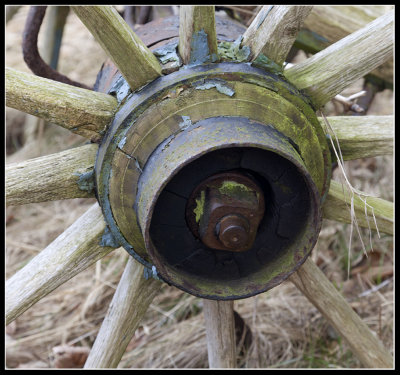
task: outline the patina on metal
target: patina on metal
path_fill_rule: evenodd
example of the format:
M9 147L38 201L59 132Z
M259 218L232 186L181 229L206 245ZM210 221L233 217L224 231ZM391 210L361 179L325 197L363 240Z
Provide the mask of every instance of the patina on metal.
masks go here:
M255 180L248 175L237 172L226 172L214 175L208 178L196 187L189 199L186 209L186 219L193 234L200 239L208 248L232 251L245 251L250 249L254 242L259 224L264 214L264 195L262 190Z
M232 299L243 298L268 290L283 281L306 259L314 244L320 228L319 207L329 188L331 162L329 149L324 133L308 100L282 77L244 63L225 62L185 68L159 78L139 91L129 94L123 101L100 146L95 168L97 196L107 223L116 240L134 257L166 282L200 297L216 299ZM186 208L191 194L197 186L214 174L236 172L254 179L262 191L266 205L254 239L249 234L251 227L248 218L229 212L215 222L214 234L225 249L210 247L194 234L186 220ZM230 243L230 239L239 238L250 245L236 248ZM165 166L161 161L163 155L169 155L173 149L173 162ZM239 235L229 235L231 230Z
M204 298L219 299L233 299L244 298L267 290L283 281L303 263L315 245L321 225L320 196L317 189L301 158L285 136L270 126L239 117L215 117L199 121L161 143L150 156L139 178L135 207L139 224L151 262L156 267L159 278L190 293ZM267 202L254 240L246 251L221 250L211 247L193 233L185 217L192 210L195 220L207 222L206 194L196 194L194 200L199 202L193 210L188 209L192 191L210 176L217 176L216 172L249 176L255 180ZM211 225L218 235L231 225L237 226L236 218L240 217L231 207L232 213L220 218L222 222L213 221ZM226 188L221 180L215 187L221 191ZM238 226L244 229L246 218Z

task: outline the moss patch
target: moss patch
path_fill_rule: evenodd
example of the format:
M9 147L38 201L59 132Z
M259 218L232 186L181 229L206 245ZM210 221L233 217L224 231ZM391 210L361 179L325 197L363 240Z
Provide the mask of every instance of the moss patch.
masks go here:
M251 199L253 196L254 191L250 188L243 184L233 181L224 181L218 190L221 194L236 198L237 199L241 200L242 199Z
M205 190L201 191L200 198L195 200L196 202L196 206L194 210L192 211L195 213L196 217L195 218L197 224L200 220L204 212L205 200Z

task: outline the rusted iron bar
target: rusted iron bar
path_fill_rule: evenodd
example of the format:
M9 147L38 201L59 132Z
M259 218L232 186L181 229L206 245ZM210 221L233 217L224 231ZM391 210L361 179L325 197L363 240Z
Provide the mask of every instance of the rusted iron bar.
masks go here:
M47 6L31 6L27 17L23 34L23 40L22 47L24 60L33 73L39 76L75 86L91 90L91 88L81 83L71 80L64 75L56 71L45 62L40 55L37 44L39 31L46 11Z

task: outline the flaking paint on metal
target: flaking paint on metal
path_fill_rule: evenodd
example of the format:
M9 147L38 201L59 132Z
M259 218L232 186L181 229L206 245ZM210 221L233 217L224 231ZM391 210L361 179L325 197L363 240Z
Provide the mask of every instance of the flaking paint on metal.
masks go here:
M153 51L153 54L158 58L161 63L161 64L165 64L169 62L176 62L177 66L181 65L180 64L180 59L178 54L177 53L177 48L178 44L179 43L175 42L174 43L170 43L163 46Z
M74 175L79 177L77 182L79 189L85 191L89 192L93 191L95 182L94 179L95 179L94 174L94 170L91 170L91 171L80 174L78 173L74 173Z
M212 88L216 88L217 91L221 93L230 97L232 97L235 93L235 91L228 85L226 81L222 80L212 79L204 79L202 84L197 84L193 83L194 86L196 90L207 90Z
M188 66L192 66L211 62L215 62L217 59L216 53L210 54L208 42L208 35L202 28L200 31L193 33L191 43L191 51L190 58Z
M120 246L119 242L117 240L113 235L108 226L106 225L105 229L102 236L100 243L101 246L106 247L112 247L116 248Z
M190 117L191 116L181 116L183 121L179 123L179 126L181 130L184 130L188 128L188 127L192 125L192 123ZM164 148L168 147L168 144L164 147Z

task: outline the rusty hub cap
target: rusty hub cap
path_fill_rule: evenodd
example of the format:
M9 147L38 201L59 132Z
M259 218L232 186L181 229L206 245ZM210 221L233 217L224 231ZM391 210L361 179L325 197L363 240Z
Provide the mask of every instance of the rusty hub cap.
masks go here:
M249 223L245 218L238 215L228 215L221 219L217 226L218 238L224 246L230 249L234 250L239 251L247 245L249 241Z
M201 183L193 192L189 199L186 211L186 217L190 229L206 246L212 249L232 251L236 252L249 250L254 242L260 222L264 214L264 196L262 190L253 178L240 172L227 172L213 175Z

